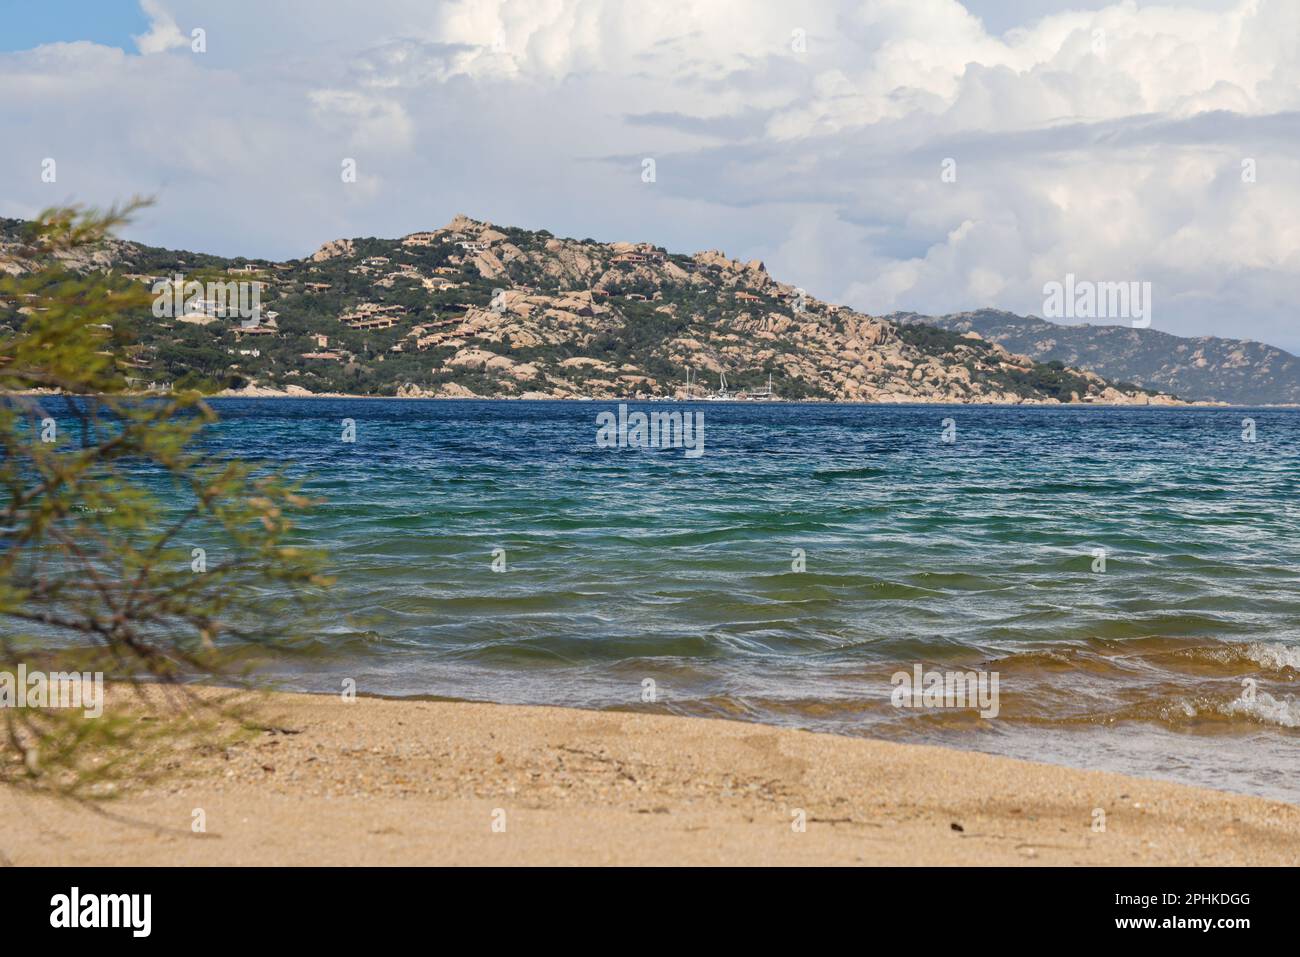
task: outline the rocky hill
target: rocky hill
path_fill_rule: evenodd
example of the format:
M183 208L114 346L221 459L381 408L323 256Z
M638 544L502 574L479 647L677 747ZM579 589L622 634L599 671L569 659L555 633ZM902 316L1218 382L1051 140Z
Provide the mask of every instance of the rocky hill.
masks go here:
M890 315L889 319L900 324L916 324L942 328L957 334L975 333L1010 350L1045 362L1056 361L1115 379L1128 381L1188 399L1248 405L1300 403L1300 359L1288 352L1258 342L1216 337L1184 338L1156 330L1109 325L1061 325L1043 319L990 310L936 317L907 314Z
M500 226L459 216L441 228L393 239L335 239L303 259L284 262L223 258L117 241L71 269L109 269L119 281L146 283L155 291L174 276L210 283L259 283L261 311L255 326L208 300L171 314L132 317L134 384L140 388L260 389L290 392L462 397L609 398L685 397L688 369L697 384L692 395L716 388L723 373L732 392L765 389L770 378L777 398L880 402L1044 403L1067 401L1137 404L1173 402L1171 397L1051 362L1037 362L972 333L892 321L823 302L773 278L759 261L738 262L715 250L685 256L641 243L601 243ZM0 268L12 273L24 268L13 254L23 223L0 220ZM0 331L24 321L25 306L0 303Z

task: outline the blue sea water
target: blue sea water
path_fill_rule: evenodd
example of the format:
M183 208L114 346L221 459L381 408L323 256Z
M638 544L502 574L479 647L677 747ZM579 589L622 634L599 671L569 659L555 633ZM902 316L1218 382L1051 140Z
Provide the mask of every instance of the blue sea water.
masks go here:
M221 419L205 436L213 448L281 463L325 501L303 525L304 538L327 552L337 581L318 608L320 660L266 662L264 669L289 688L337 691L348 676L365 692L715 716L964 748L1151 776L1300 801L1300 512L1300 413L1290 410L845 405L766 403L642 403L636 411L702 411L705 453L598 447L596 417L617 404L598 402L229 399L213 401ZM898 708L891 701L893 674L923 669L998 672L1000 703L996 718L965 708ZM355 422L355 442L342 442L345 418ZM1255 442L1242 439L1247 417L1255 423Z

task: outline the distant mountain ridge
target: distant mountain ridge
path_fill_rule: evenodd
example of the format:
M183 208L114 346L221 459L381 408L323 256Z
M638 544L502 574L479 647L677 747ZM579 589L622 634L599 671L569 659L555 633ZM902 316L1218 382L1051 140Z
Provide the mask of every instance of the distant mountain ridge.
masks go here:
M1140 329L1116 325L1063 325L1040 318L987 309L943 316L924 316L913 313L899 313L885 317L897 323L936 327L960 334L975 333L1012 351L1045 362L1056 361L1118 380L1174 394L1186 400L1223 402L1242 405L1300 404L1300 358L1281 349L1258 342L1217 337L1181 337L1150 328Z
M547 232L495 225L460 215L444 226L395 239L349 238L328 241L310 256L281 263L154 248L118 239L63 265L72 271L107 270L121 283L143 283L174 307L128 318L125 338L134 343L122 374L135 389L252 390L256 393L387 395L451 397L640 399L697 397L726 379L729 390L762 393L770 380L778 398L867 402L1152 404L1173 402L1171 397L1054 363L1037 362L970 334L897 323L824 302L770 276L761 261L737 261L716 250L678 255L647 243L564 239ZM261 320L249 325L213 297L192 303L170 292L176 275L213 286L259 283ZM24 271L22 221L0 219L0 275ZM0 287L0 338L34 314L30 304L4 297ZM688 369L697 386L686 393Z

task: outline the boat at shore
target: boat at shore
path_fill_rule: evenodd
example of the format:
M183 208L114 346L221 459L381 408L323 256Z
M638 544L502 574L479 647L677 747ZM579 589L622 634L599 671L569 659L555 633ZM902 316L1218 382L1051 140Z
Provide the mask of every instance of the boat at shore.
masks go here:
M720 372L720 385L718 390L705 396L705 401L735 401L737 396L728 391L725 372Z
M767 387L765 390L738 393L736 397L738 401L776 401L772 386L772 376L769 372L769 379Z

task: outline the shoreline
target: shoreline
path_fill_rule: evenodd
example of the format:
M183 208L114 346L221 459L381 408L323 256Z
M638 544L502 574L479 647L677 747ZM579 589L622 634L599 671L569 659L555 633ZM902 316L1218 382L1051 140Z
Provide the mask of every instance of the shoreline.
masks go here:
M0 788L0 857L18 865L673 864L1099 865L1300 864L1300 807L1262 798L936 747L817 733L718 719L420 699L403 699L258 692L257 715L271 727L227 747L194 745L168 754L170 771L160 782L128 788L99 812L50 797ZM200 810L207 831L191 831ZM200 696L229 692L200 687Z
M538 402L676 404L776 405L885 406L1000 408L1104 408L1111 409L1246 408L1300 408L1300 405L1256 406L1235 406L1225 403L1205 401L1154 403L1050 402L1028 401L1019 403L889 402L817 399L781 400L755 400L691 398L571 397L528 398L509 396L463 396L405 395L384 396L329 393L293 394L267 390L255 394L233 390L226 390L204 397L208 399L322 399L469 402L479 401L523 403Z
M589 398L557 397L549 398L502 396L370 395L335 393L291 393L261 387L256 390L228 390L201 396L204 401L236 399L408 401L452 402L571 403L607 403L745 405L799 405L838 406L996 408L1089 408L1150 410L1155 409L1300 409L1300 404L1241 405L1205 400L1146 403L1060 402L1027 401L1019 403L949 402L884 402L818 399L782 400L711 400L701 397L687 399L667 398L593 397ZM57 391L0 391L0 396L55 397L65 394ZM124 392L112 393L114 397L139 398L168 398L175 393Z

